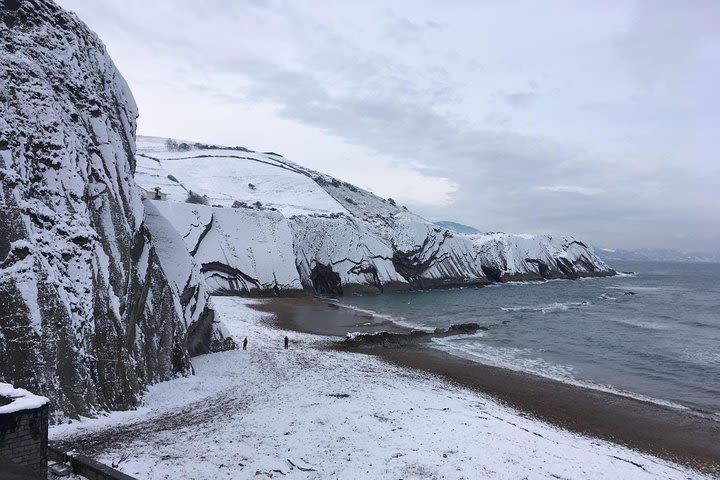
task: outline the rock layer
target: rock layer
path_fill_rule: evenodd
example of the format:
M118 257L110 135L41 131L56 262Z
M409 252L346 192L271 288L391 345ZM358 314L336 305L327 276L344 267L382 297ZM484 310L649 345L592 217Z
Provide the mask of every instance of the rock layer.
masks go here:
M197 285L198 274L187 277L181 291L166 273L150 228L144 222L144 209L133 176L137 109L126 83L116 69L98 38L73 15L46 0L3 1L0 11L0 378L49 397L54 420L93 414L100 410L134 408L141 392L148 384L190 372L187 325L204 324L212 313L206 302L208 294Z
M166 200L151 200L183 237L187 249L201 265L210 289L216 293L266 296L308 292L327 295L483 285L494 282L610 275L615 273L584 244L570 237L511 235L496 233L466 235L435 225L399 206L391 199L382 199L367 191L318 172L307 169L275 154L263 154L241 147L228 148L185 142L183 150L173 150L166 139L144 137L139 139L137 182L151 193L160 188ZM198 198L209 205L195 204Z

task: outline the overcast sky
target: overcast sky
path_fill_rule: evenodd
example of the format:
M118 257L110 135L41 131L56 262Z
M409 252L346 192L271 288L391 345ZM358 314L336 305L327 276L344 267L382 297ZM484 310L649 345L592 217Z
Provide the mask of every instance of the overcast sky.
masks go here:
M720 1L498 1L308 2L205 0L58 0L61 5L75 12L100 36L133 91L140 110L138 133L277 151L294 161L395 199L432 220L454 220L487 231L576 234L597 246L629 248L648 246L720 253Z

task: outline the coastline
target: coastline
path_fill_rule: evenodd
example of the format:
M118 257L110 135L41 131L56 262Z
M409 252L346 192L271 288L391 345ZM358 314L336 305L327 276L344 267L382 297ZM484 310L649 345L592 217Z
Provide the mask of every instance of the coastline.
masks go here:
M478 363L423 344L388 348L350 348L338 343L333 349L376 356L392 364L406 368L428 372L452 383L487 394L529 415L574 432L610 441L712 474L720 474L720 422L696 415L691 412L664 406L604 391L591 389L525 373ZM343 338L347 332L371 333L383 330L401 333L410 331L394 324L389 320L378 322L370 315L339 307L329 300L305 297L273 299L253 306L256 310L273 314L275 326L288 330Z

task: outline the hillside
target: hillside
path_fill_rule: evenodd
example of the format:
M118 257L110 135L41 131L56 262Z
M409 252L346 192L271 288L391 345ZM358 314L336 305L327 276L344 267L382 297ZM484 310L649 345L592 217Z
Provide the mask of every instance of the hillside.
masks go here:
M583 243L570 237L511 235L501 233L465 235L431 223L396 204L345 182L303 167L276 154L255 152L243 147L224 147L152 137L138 137L136 182L145 189L150 200L184 238L187 249L200 265L212 291L220 293L274 295L302 290L323 294L339 294L357 292L384 292L411 289L484 285L493 281L532 280L607 275L615 273Z

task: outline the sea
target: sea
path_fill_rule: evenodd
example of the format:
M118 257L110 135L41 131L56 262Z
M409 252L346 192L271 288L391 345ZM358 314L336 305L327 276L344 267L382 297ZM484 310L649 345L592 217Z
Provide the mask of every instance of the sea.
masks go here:
M377 295L356 295L342 298L343 305L405 326L420 329L445 328L452 324L474 322L488 328L473 335L433 339L433 346L477 362L535 374L578 385L612 392L676 408L686 409L720 420L720 264L691 263L615 262L612 267L624 273L614 277L499 284L481 288L421 291Z

